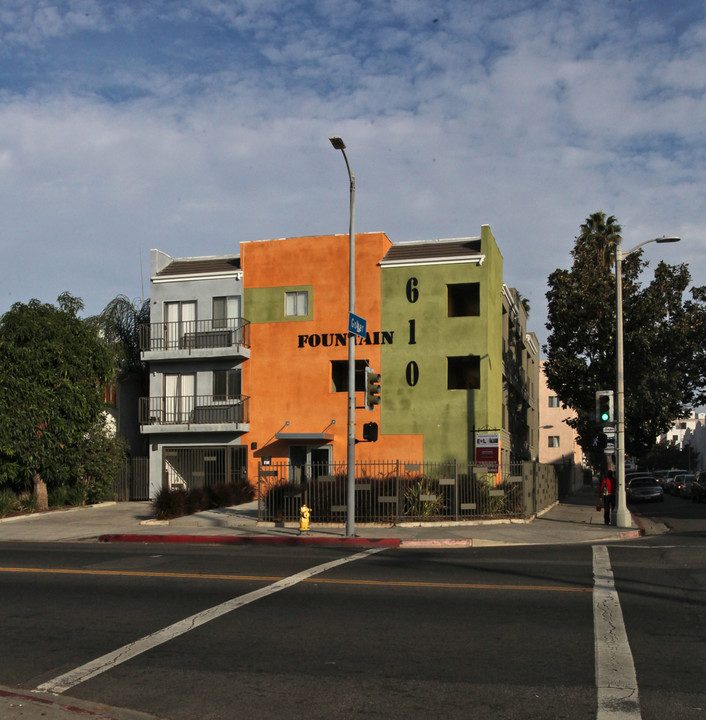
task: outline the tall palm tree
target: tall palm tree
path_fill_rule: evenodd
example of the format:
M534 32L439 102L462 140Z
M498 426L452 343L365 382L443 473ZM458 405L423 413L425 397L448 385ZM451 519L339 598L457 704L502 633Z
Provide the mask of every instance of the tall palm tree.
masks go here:
M133 375L139 375L145 373L145 367L140 357L139 337L140 325L149 323L150 311L150 299L132 301L126 296L118 294L103 310L100 314L88 320L99 327L106 342L114 348L116 359L116 378L120 380Z
M575 258L577 254L591 255L591 248L595 254L596 263L605 268L611 267L614 259L616 247L622 240L620 233L622 229L615 216L608 216L603 212L596 212L589 216L581 227L581 231L576 240L576 245L572 253Z

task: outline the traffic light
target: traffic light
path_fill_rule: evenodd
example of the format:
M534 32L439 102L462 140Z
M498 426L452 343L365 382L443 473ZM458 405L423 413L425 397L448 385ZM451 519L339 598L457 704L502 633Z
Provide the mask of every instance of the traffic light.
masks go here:
M612 390L596 391L596 418L597 422L610 424L614 423L614 394Z
M370 442L376 442L378 438L378 424L374 422L368 422L363 425L363 440Z
M365 408L372 411L375 405L380 404L381 400L380 394L381 392L381 388L380 384L381 378L380 374L375 372L370 366L365 368Z

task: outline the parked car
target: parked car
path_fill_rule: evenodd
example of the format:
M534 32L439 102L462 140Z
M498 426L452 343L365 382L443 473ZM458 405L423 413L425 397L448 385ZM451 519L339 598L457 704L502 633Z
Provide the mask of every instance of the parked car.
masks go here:
M692 484L695 478L695 474L683 474L676 477L673 484L674 490L674 494L683 497L690 497Z
M663 502L664 498L664 492L662 488L653 477L647 476L638 476L629 480L626 485L626 497L628 502L647 502L651 501L658 502Z
M696 476L691 487L691 497L693 502L703 502L706 498L706 471L700 471Z
M678 475L685 474L689 471L685 469L671 469L663 472L657 477L658 482L660 483L666 492L671 492L671 487L673 483L674 478Z

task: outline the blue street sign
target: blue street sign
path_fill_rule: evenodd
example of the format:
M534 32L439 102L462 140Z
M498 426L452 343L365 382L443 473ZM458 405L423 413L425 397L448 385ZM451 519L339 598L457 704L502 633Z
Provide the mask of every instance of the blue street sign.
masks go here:
M366 320L358 316L353 313L349 313L349 332L357 336L364 338L366 337Z

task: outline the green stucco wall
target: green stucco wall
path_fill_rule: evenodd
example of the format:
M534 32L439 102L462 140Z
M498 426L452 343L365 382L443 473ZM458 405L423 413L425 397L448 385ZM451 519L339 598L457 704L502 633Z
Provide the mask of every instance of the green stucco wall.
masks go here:
M394 344L383 346L381 364L382 382L381 431L386 434L420 434L424 436L424 461L471 460L474 454L474 429L500 429L502 420L502 259L489 226L482 226L481 252L485 257L482 264L470 263L416 264L404 267L382 267L382 329L394 332ZM475 355L480 357L480 388L472 390L447 390L447 357ZM447 285L456 283L480 283L480 314L472 317L447 317Z

